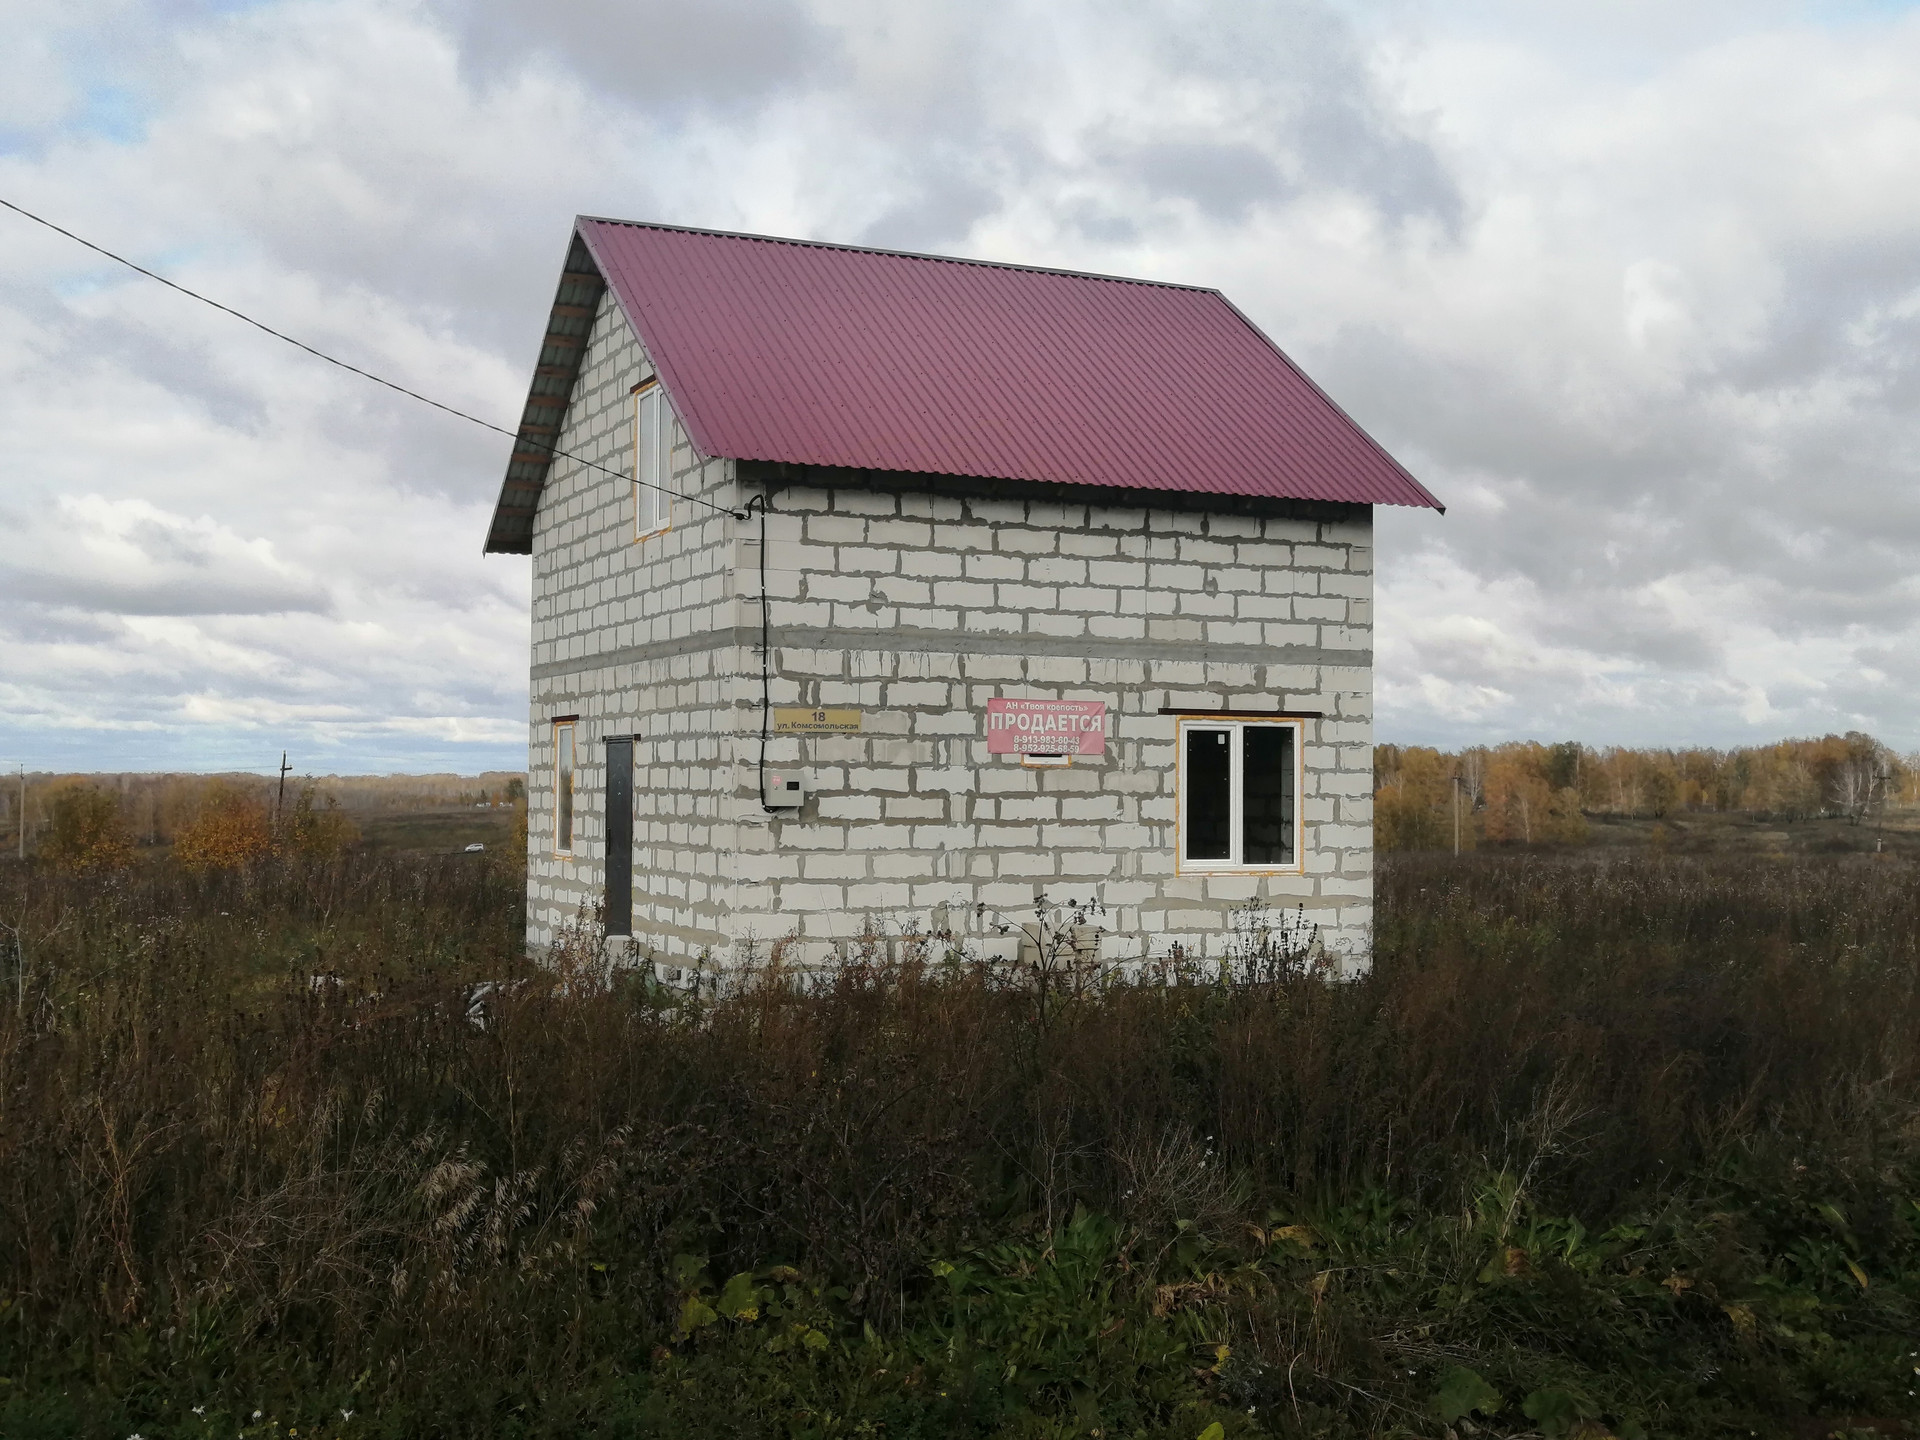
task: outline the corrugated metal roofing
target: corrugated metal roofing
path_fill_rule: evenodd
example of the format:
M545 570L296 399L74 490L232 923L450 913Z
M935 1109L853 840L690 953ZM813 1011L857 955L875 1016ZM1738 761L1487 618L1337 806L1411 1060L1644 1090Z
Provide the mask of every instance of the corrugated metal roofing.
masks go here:
M713 457L1171 491L1442 508L1436 500L1216 290L1032 268L583 217L575 232L646 346L696 447Z

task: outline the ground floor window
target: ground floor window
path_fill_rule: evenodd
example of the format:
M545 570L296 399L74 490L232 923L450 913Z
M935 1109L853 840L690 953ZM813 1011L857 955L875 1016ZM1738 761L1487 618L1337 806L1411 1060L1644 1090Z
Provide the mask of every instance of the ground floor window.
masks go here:
M556 795L554 850L558 853L571 853L573 846L575 747L575 725L571 720L555 723L554 732Z
M1296 870L1300 868L1301 825L1297 798L1301 781L1302 722L1295 720L1247 720L1193 716L1178 721L1178 867L1179 871Z

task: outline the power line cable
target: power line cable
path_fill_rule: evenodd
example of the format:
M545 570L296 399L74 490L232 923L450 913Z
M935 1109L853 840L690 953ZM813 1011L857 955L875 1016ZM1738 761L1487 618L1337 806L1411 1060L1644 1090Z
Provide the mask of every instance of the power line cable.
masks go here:
M1 206L145 277L237 319L316 358L441 411L521 443L531 443L545 450L550 457L569 459L599 471L711 509L743 519L745 514L708 500L649 482L537 439L529 440L516 432L449 405L320 350L231 307L173 281L1 197Z

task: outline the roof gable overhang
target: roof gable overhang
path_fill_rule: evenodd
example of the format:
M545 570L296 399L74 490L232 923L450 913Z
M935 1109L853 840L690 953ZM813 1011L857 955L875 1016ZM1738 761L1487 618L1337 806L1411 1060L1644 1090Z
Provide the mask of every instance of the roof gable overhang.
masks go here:
M484 547L484 553L531 554L534 519L585 353L592 325L607 285L577 229L551 307L530 387Z

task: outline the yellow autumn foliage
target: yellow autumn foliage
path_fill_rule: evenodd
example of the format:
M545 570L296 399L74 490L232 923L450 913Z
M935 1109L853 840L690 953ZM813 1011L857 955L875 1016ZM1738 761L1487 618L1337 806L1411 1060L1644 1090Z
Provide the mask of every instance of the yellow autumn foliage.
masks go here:
M1852 732L1728 750L1594 748L1571 742L1549 746L1530 742L1468 747L1451 753L1424 746L1376 746L1375 841L1381 850L1446 849L1453 844L1453 814L1457 792L1462 850L1478 842L1508 845L1577 844L1588 838L1588 816L1601 815L1661 820L1690 812L1739 812L1784 821L1836 815L1858 822L1890 805L1920 804L1920 756L1901 757L1867 734Z
M262 860L273 851L273 837L268 808L255 797L230 785L214 785L196 817L177 832L173 855L187 869L204 871L242 868Z
M85 785L73 785L61 790L51 802L49 831L40 848L41 856L60 869L70 871L102 871L123 868L132 862L134 852L132 838L120 808L118 797L108 791Z
M281 850L308 860L328 860L338 856L360 838L359 829L331 795L319 804L313 784L304 784L294 805L286 817L278 837Z
M320 802L312 784L303 785L276 825L270 805L257 795L230 785L215 783L196 817L177 832L173 855L187 868L200 871L243 868L275 855L314 861L335 858L359 839L359 829L331 796Z

